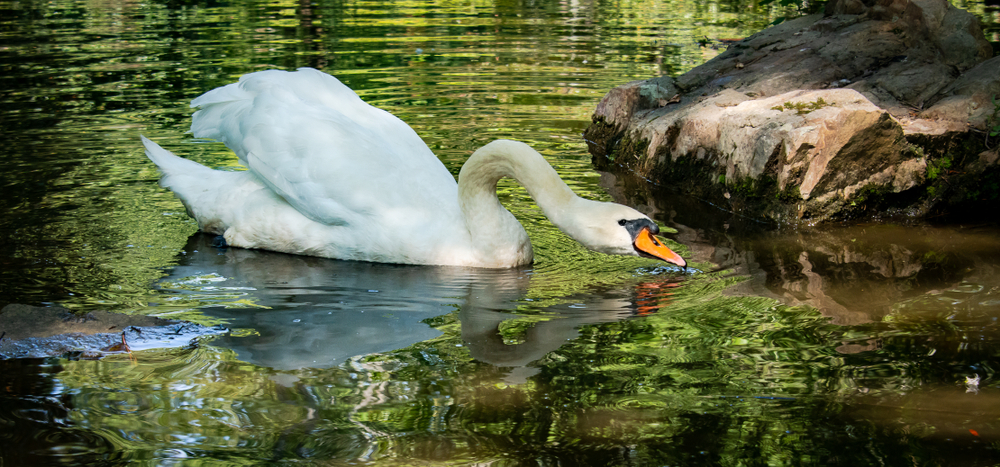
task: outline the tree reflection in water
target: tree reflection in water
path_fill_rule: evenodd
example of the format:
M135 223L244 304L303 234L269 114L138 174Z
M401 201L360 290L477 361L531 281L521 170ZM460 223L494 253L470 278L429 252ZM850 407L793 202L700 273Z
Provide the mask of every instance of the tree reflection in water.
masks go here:
M646 193L627 182L598 184L581 134L603 93L625 81L683 72L721 51L699 46L695 39L745 36L786 15L777 5L682 2L337 2L123 2L16 2L5 4L1 118L6 147L0 162L0 296L12 302L130 313L161 313L213 325L226 321L235 332L182 347L88 361L57 359L0 361L0 461L3 465L231 463L577 465L994 465L1000 433L996 414L1000 261L996 227L823 227L776 234L739 216L734 206L714 207ZM589 198L625 201L673 228L703 271L682 277L646 263L614 260L559 246L559 235L516 184L500 183L500 198L524 224L537 246L539 262L528 270L493 272L346 263L233 250L220 252L188 238L196 228L172 195L156 185L157 173L143 156L136 137L140 131L193 160L215 167L233 167L235 158L220 146L186 138L190 99L251 70L313 66L335 73L361 95L410 123L454 174L471 151L496 137L527 141L545 155L574 189ZM981 4L969 4L993 30L996 23Z

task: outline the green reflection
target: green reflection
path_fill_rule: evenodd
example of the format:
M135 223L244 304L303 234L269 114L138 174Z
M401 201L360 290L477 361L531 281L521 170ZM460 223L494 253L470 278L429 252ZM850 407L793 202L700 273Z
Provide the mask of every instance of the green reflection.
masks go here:
M99 360L0 361L0 460L4 465L101 464L231 463L577 465L992 465L997 453L997 320L996 236L990 231L972 245L950 246L962 231L945 231L922 246L894 240L910 227L890 229L886 237L768 237L753 246L729 233L713 238L717 261L742 256L767 278L728 266L679 281L647 260L598 256L569 241L543 218L520 186L504 182L500 196L530 232L539 258L524 290L507 309L449 307L424 323L443 334L398 350L368 355L332 368L280 371L246 362L211 338L193 347L114 356ZM205 308L260 308L251 290L212 287L221 276L209 270L161 283L184 258L188 237L197 229L173 195L155 185L158 175L137 144L140 131L179 154L212 167L235 169L235 159L223 146L187 138L191 98L257 69L314 66L337 75L367 100L401 117L415 128L454 174L471 151L497 137L523 140L540 150L574 189L590 198L607 200L580 136L595 105L608 89L631 80L684 72L720 52L696 40L744 37L789 12L751 2L673 1L521 2L462 1L170 2L165 4L68 1L0 2L0 127L6 144L0 167L0 294L4 302L57 303L76 309L161 314L215 324ZM523 365L489 363L488 345L470 346L467 316L490 311L503 319L478 342L541 352ZM818 309L830 305L865 311L869 301L883 307L859 320L834 326ZM969 2L995 39L996 9ZM236 330L236 339L262 334L248 327ZM896 250L914 252L884 263Z
M471 359L452 314L434 323L445 335L397 351L357 358L338 368L279 372L242 363L230 352L205 345L202 349L142 352L137 365L123 357L65 363L55 378L71 397L73 428L95 434L108 441L107 451L128 459L165 458L177 449L190 456L209 455L239 463L260 459L312 460L357 459L372 463L427 462L467 463L493 460L516 463L684 463L736 465L868 464L883 459L894 465L915 456L932 463L947 460L951 449L932 440L955 435L955 424L965 423L982 432L999 428L994 416L965 409L950 418L932 411L899 412L898 392L879 397L858 387L909 385L912 395L948 389L940 385L919 389L921 377L907 370L905 336L890 337L903 329L884 328L881 349L846 355L835 348L852 331L831 324L813 309L783 306L768 298L723 296L728 280L702 276L670 289L669 306L641 317L582 327L580 336L531 365L538 373L522 383L509 381L517 370L500 368ZM888 412L875 419L866 417L872 408Z
M417 130L454 173L472 150L495 138L526 140L547 155L574 189L591 198L607 198L594 178L579 134L588 123L591 109L609 88L625 80L666 72L678 73L699 64L707 51L694 42L697 35L741 36L759 28L777 13L765 9L741 20L728 6L651 1L618 3L528 5L485 2L319 2L305 7L299 2L253 2L228 5L169 6L131 3L114 8L82 2L28 2L11 3L0 37L7 41L2 53L3 125L13 151L3 162L6 189L19 194L4 201L12 215L0 222L6 259L10 257L0 289L10 300L43 303L58 302L77 309L104 308L137 313L157 294L148 288L174 260L185 236L194 230L179 204L150 183L157 176L134 142L141 131L186 157L221 168L236 164L223 147L189 144L181 138L191 119L187 103L199 94L259 68L313 66L333 72L369 101L400 116ZM607 258L560 250L561 236L532 208L515 203L511 208L528 226L542 255L538 265L553 269L556 282L574 283L585 277L557 279L561 271L591 271ZM549 252L573 256L567 267L555 266ZM612 263L607 268L633 270L648 263ZM627 272L585 282L602 283L629 276ZM569 290L543 292L549 297ZM516 203L525 198L517 187Z

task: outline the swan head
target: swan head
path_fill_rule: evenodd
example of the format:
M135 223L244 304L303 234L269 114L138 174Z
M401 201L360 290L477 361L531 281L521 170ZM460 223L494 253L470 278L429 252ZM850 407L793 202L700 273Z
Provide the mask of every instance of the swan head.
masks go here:
M575 221L571 223L572 227L565 232L591 250L609 254L637 256L660 260L686 268L686 260L671 250L655 236L660 233L658 225L646 216L632 208L614 203L600 202L577 198L578 203L572 210Z

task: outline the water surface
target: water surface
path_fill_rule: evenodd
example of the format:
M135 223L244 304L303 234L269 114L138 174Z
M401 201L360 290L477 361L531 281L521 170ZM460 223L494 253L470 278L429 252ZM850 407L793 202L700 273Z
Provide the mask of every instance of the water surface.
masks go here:
M726 209L670 194L669 188L595 173L581 135L598 100L612 87L631 80L684 72L720 52L713 40L744 37L791 11L745 3L646 1L608 2L221 2L119 3L0 1L0 130L6 143L0 167L0 304L22 303L182 318L232 331L181 346L87 360L68 357L0 360L0 462L5 465L76 464L255 464L278 463L422 465L995 465L1000 434L997 372L1000 307L1000 232L995 226L865 225L774 232ZM472 150L496 138L520 139L539 149L581 196L631 204L671 229L694 268L688 272L639 258L615 258L586 251L552 227L517 183L501 183L501 198L529 231L538 257L530 268L499 271L360 263L213 247L172 194L157 186L157 169L141 154L140 132L179 154L210 166L238 170L236 158L219 144L190 138L190 99L257 69L313 66L336 75L364 98L409 122L455 175ZM972 2L962 5L979 14L995 42L997 8Z

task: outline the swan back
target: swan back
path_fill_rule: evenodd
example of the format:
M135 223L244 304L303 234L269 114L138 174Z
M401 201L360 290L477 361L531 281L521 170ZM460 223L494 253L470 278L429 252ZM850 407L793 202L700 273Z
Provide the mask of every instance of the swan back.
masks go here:
M267 186L308 218L327 225L348 225L363 222L365 217L373 217L384 223L398 223L400 228L440 218L440 213L457 215L457 186L453 177L409 126L389 113L366 104L350 89L334 77L306 67L296 72L270 70L244 75L238 82L211 91L192 101L192 106L200 109L193 116L192 131L196 137L222 141L236 153L242 163Z

